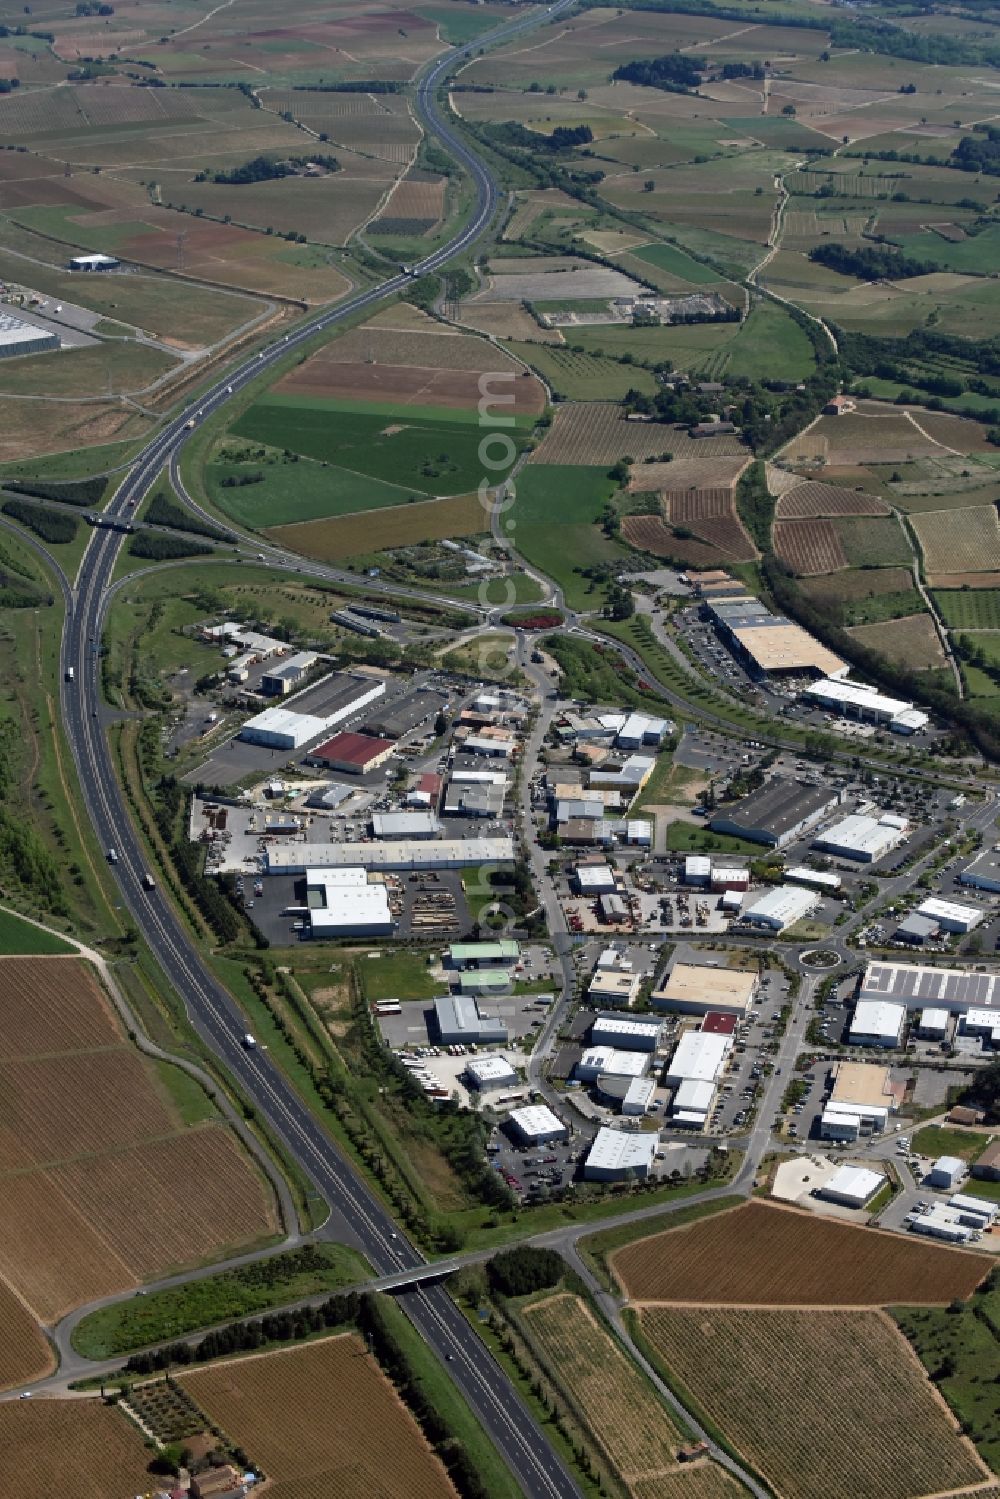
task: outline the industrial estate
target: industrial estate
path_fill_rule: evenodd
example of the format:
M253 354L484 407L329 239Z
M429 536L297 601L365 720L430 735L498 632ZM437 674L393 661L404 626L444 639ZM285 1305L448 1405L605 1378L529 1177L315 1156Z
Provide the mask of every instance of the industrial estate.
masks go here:
M223 1499L260 1493L279 1499L996 1499L1000 1492L1000 331L1000 12L965 0L623 0L418 0L411 5L188 0L3 0L0 17L0 1490L23 1499Z

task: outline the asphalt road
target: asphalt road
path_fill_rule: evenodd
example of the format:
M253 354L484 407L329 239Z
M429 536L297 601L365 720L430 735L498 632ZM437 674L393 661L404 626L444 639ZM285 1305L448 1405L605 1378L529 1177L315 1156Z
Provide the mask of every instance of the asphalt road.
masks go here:
M132 823L103 727L100 644L110 584L123 537L119 531L96 528L83 559L65 621L61 655L63 723L76 763L86 808L100 844L118 854L113 869L124 902L168 979L183 1001L191 1024L329 1202L347 1240L360 1246L379 1275L419 1266L422 1259L265 1052L241 1044L248 1024L235 1002L204 962L199 949L163 891L145 887L147 864L143 845ZM578 1488L504 1374L442 1288L434 1287L405 1292L399 1299L412 1321L448 1369L528 1496L549 1499L579 1494ZM152 438L125 477L104 516L127 522L165 464L173 460L195 422L222 407L242 386L317 333L406 288L410 277L401 274L310 320L228 374ZM426 126L468 170L477 192L476 211L453 241L414 268L420 273L435 271L476 241L495 214L498 187L489 172L437 113L435 90L456 60L483 45L480 38L474 47L453 50L432 67L419 85L416 104ZM507 39L539 21L537 16L499 28L491 40ZM565 9L573 0L559 0L551 12Z

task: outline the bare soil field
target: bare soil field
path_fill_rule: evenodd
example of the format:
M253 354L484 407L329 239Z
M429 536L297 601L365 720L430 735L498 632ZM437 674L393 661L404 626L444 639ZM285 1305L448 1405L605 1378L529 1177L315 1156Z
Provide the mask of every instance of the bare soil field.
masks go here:
M899 567L849 569L827 577L819 576L804 580L801 587L810 598L838 600L848 602L887 594L913 591L913 577L909 570Z
M639 1480L630 1485L634 1499L738 1499L746 1493L745 1488L722 1467L712 1461L697 1461L652 1478Z
M376 318L335 338L298 368L309 369L334 364L363 362L477 374L498 371L521 373L524 367L505 351L496 349L484 339L443 329L431 320L429 328L422 323L412 328L391 326ZM404 309L391 309L399 315Z
M377 1494L388 1499L453 1499L455 1491L441 1462L435 1457L418 1427L360 1338L352 1333L269 1354L230 1361L180 1376L182 1385L230 1438L251 1451L269 1476L272 1499L318 1499L319 1495Z
M540 1348L545 1367L551 1369L587 1429L591 1431L611 1464L630 1488L634 1482L677 1466L677 1450L684 1439L644 1376L597 1321L584 1301L568 1293L549 1297L526 1308L523 1315L530 1334Z
M0 1280L0 1325L3 1329L3 1335L0 1339L0 1391L31 1382L48 1374L55 1368L56 1360L49 1344L32 1316L4 1281ZM0 1473L3 1469L5 1456L2 1436L0 1436ZM0 1405L0 1413L13 1407Z
M832 520L819 518L810 520L790 520L776 521L773 527L773 543L775 552L793 572L801 576L831 573L847 567L848 562Z
M5 403L4 420L0 427L0 462L8 462L46 453L73 451L98 445L145 436L150 427L149 419L122 408L118 402L111 404L64 401L20 401L8 399Z
M642 289L638 283L623 273L581 262L579 269L543 271L539 273L497 273L494 265L488 280L488 289L473 296L470 300L547 302L555 301L607 299L637 295Z
M115 1015L87 964L73 958L0 958L5 1018L0 1084L5 1103L0 1139L0 1191L6 1206L0 1226L0 1272L43 1322L50 1322L82 1301L127 1288L144 1278L273 1234L277 1226L271 1195L227 1128L213 1121L186 1127L158 1074L126 1040Z
M976 573L939 574L935 575L933 586L938 589L995 589L998 585L998 577L996 573Z
M910 515L909 522L918 539L929 581L936 583L937 575L970 571L985 572L1000 569L1000 523L995 505L925 511Z
M724 1304L762 1306L882 1306L888 1304L944 1304L957 1297L966 1298L990 1270L992 1257L932 1245L755 1200L704 1220L640 1240L613 1253L610 1261L615 1277L631 1300L706 1303L709 1291L715 1304L724 1290Z
M887 516L891 508L874 494L825 483L807 482L781 492L774 513L779 520L804 519L813 517L860 516Z
M864 410L842 416L821 416L808 431L793 438L782 452L782 457L791 462L820 458L832 464L842 463L875 464L898 463L940 453L940 445L931 438L925 437L905 415L890 407L884 409L888 414Z
M715 547L705 542L694 539L675 537L672 530L661 517L648 515L624 516L621 522L621 533L626 543L655 556L672 558L687 565L696 566L704 565L719 566L726 560Z
M928 1379L902 1335L883 1311L755 1310L712 1307L648 1307L641 1314L642 1330L669 1369L752 1465L784 1499L906 1499L983 1482L991 1476Z
M87 1399L35 1400L0 1404L0 1473L6 1490L20 1499L51 1499L54 1494L72 1494L75 1499L105 1499L150 1491L156 1485L147 1468L152 1454L145 1446L143 1436L115 1407L106 1405L96 1397Z
M488 527L484 510L474 494L397 506L334 518L288 524L263 533L305 556L328 561L444 538L452 539L482 534Z
M479 382L476 372L374 363L327 362L324 366L309 360L278 382L274 389L285 394L300 394L312 397L369 401L376 404L475 410L480 402ZM490 388L500 404L495 408L504 415L540 415L545 408L545 391L536 377L518 378L521 372L513 370L510 381L495 380Z
M914 670L934 669L945 665L945 658L941 643L929 614L921 613L899 619L852 627L848 632L864 644L884 655L890 660Z
M576 464L608 466L626 456L639 463L646 458L656 458L673 447L677 434L671 424L628 421L620 405L610 402L571 402L562 402L554 408L551 426L532 456L532 463L549 464Z
M558 329L542 329L524 307L517 303L493 301L472 301L465 298L460 307L460 320L464 325L494 337L516 341L561 345L565 342Z

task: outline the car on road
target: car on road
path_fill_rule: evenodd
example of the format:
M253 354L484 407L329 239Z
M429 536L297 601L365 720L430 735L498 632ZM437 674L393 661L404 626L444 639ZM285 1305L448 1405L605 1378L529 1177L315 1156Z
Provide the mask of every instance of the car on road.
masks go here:
M243 1034L242 1043L245 1049L250 1050L256 1049L257 1045L257 1041L253 1034L248 1032Z

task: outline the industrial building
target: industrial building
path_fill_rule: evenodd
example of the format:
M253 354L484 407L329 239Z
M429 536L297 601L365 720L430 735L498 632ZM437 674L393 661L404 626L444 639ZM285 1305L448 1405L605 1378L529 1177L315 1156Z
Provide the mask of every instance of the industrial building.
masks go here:
M459 970L508 968L517 963L520 957L520 945L516 940L507 938L483 941L452 943L446 952L446 963L448 967Z
M632 753L619 767L604 767L590 770L588 777L588 789L594 788L618 791L630 802L642 789L651 774L655 764L655 757Z
M371 820L371 830L374 837L380 839L410 839L425 840L437 837L441 830L441 825L436 815L428 811L405 811L403 812L373 813Z
M873 1198L886 1182L885 1175L867 1168L849 1165L844 1165L818 1190L817 1195L825 1200L860 1210Z
M915 708L912 702L892 698L867 685L850 682L846 677L825 679L809 684L800 695L802 699L848 719L852 718L888 727L895 732L910 734L921 731L929 725L929 715Z
M71 257L68 263L70 269L74 271L94 272L114 270L120 268L120 262L116 257L99 253L89 253Z
M649 1111L653 1104L656 1086L654 1080L649 1078L637 1078L630 1081L621 1101L621 1111L624 1116L637 1116L644 1115Z
M974 860L970 862L960 874L959 879L962 884L994 893L1000 893L1000 844L996 844L981 852Z
M480 1092L484 1092L513 1085L517 1082L517 1074L507 1059L501 1056L473 1057L466 1065L464 1074L470 1085Z
M641 979L639 975L623 969L606 969L598 968L593 975L588 991L588 1000L599 1005L617 1004L626 1007L631 1007L638 995L641 985Z
M633 1078L645 1076L649 1060L647 1052L619 1049L609 1045L594 1045L585 1050L575 1068L575 1076L583 1082L596 1082L604 1075L615 1077Z
M1000 1045L1000 1016L990 1009L970 1008L959 1020L960 1029L963 1034L981 1036L993 1047Z
M697 854L690 854L685 857L684 864L684 883L688 885L707 887L710 883L712 871L712 862L710 857Z
M266 696L284 697L296 686L314 665L319 658L316 652L300 652L290 657L262 675L260 683L260 691Z
M706 609L718 632L733 652L755 676L812 674L823 677L845 676L849 669L844 662L802 628L783 617L773 615L758 599L745 595L741 597L725 597L706 600Z
M917 1035L923 1039L942 1040L947 1034L950 1018L948 1010L937 1007L927 1007L920 1014L917 1025Z
M294 842L272 846L265 850L263 872L268 875L302 875L315 868L340 868L353 865L370 869L414 871L457 868L481 864L508 865L514 862L513 840L507 837L459 840L417 840L346 843Z
M841 800L839 793L828 786L813 785L775 776L757 790L734 804L716 810L709 823L712 831L779 848L801 837Z
M579 893L584 896L594 896L614 893L617 887L614 870L605 862L591 865L578 865L575 872L575 879Z
M894 1048L900 1046L905 1022L906 1010L902 1005L881 1001L859 1000L856 1006L849 1033L850 1044Z
M944 1155L937 1159L931 1167L927 1177L927 1184L932 1187L952 1191L964 1179L967 1170L965 1162L957 1157Z
M596 1046L605 1045L629 1050L651 1053L656 1051L662 1031L662 1022L655 1019L602 1014L597 1016L591 1028L591 1041Z
M939 927L937 922L931 918L914 912L907 915L893 931L893 941L919 946L939 936Z
M244 741L274 748L296 750L385 694L386 681L362 675L342 673L332 677L325 683L324 703L325 711L322 716L298 712L290 707L270 707L246 722L237 737ZM311 697L315 695L315 688L302 696Z
M585 1179L599 1181L622 1181L634 1178L643 1179L651 1173L659 1138L655 1132L626 1132L601 1126L585 1159L583 1173Z
M759 971L675 962L662 988L652 992L651 1001L656 1008L685 1014L704 1015L711 1011L745 1018L753 1005L760 983Z
M463 970L458 977L458 992L467 995L497 995L509 992L513 981L513 976L510 970L503 968L487 968L482 970L472 969Z
M828 1102L820 1118L821 1138L854 1142L860 1137L882 1134L887 1128L891 1113L898 1107L899 1091L892 1083L889 1068L865 1063L839 1062L833 1066L833 1082Z
M812 846L822 852L863 863L877 862L904 841L909 824L905 818L887 813L874 817L855 813L842 819L816 837Z
M34 354L59 350L61 346L60 336L55 332L28 322L4 310L0 310L0 358Z
M506 777L500 777L498 782L466 784L453 775L449 781L442 810L444 816L478 817L496 819L502 815L506 797Z
M732 1038L723 1034L701 1031L687 1031L682 1035L666 1068L664 1076L664 1085L676 1089L686 1081L708 1082L714 1085L721 1074L732 1046Z
M307 877L307 897L309 933L313 938L333 939L342 937L391 935L394 927L386 886L380 882L369 882L367 871L361 868L313 869Z
M448 698L446 694L421 687L387 704L377 714L366 721L365 728L373 734L383 738L398 740L413 730L434 719L448 707Z
M638 713L630 713L626 718L615 739L616 747L623 749L640 749L645 746L659 747L665 736L669 733L673 726L669 721L661 718L654 718Z
M1000 1017L1000 974L928 967L902 963L873 962L868 964L859 984L858 998L875 1000L886 999L912 1010L932 1006L955 1014L974 1008L994 1011Z
M568 1135L568 1128L551 1109L543 1105L533 1105L512 1110L507 1121L524 1143L531 1145L538 1145L565 1140Z
M434 1004L436 1025L440 1041L443 1045L460 1044L467 1045L506 1044L508 1040L507 1026L497 1017L481 1013L476 997L461 995L447 995L435 999Z
M842 883L842 876L826 871L814 870L804 866L797 866L785 870L784 879L786 883L799 884L813 888L823 893L832 894L840 890Z
M934 897L927 897L917 908L917 914L932 920L944 931L960 934L971 932L983 920L985 913L981 908Z
M809 916L819 903L820 899L818 892L801 886L783 885L766 892L742 913L743 921L779 934Z
M354 774L366 774L382 765L394 752L395 746L391 741L353 732L342 732L314 748L306 758L306 763L320 768Z

